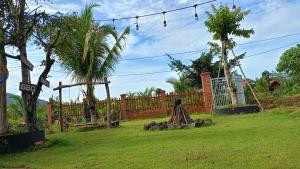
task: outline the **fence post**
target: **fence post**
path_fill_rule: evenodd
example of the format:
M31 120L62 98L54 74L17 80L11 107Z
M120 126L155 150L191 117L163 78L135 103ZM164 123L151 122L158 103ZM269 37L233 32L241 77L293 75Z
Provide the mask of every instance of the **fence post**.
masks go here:
M49 101L47 104L48 119L48 127L52 126L52 105Z
M122 119L126 119L127 118L126 107L126 94L121 94L121 113Z
M202 81L203 95L205 106L205 111L207 112L211 112L213 98L212 94L211 81L210 72L202 72L200 76L201 76Z
M167 112L166 96L166 92L163 90L161 90L160 92L161 104L162 102L161 109L161 114L164 115L168 115Z

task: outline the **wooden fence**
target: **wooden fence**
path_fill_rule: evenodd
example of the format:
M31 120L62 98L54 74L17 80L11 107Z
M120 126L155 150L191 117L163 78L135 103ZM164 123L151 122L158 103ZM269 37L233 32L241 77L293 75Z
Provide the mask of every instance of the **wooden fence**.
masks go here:
M136 119L141 118L156 117L167 116L171 114L176 99L181 99L182 103L184 107L189 112L204 112L206 113L210 111L212 102L210 74L206 72L206 73L201 74L203 88L201 91L197 91L186 93L170 93L166 94L162 89L160 95L154 96L128 97L124 94L121 95L121 98L117 98L111 99L111 113L118 114L121 119ZM63 104L63 116L74 117L80 117L84 116L84 105L81 103ZM100 115L100 116L104 116L107 108L107 100L103 100L96 103L96 108ZM54 110L58 111L58 106L54 105L48 104L48 121L51 120L51 115Z

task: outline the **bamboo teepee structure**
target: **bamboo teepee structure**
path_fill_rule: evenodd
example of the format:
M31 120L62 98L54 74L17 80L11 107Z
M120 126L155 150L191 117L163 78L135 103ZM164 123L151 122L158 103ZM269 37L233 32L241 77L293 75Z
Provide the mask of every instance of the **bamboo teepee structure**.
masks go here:
M188 113L181 104L181 100L179 99L175 101L175 104L173 110L172 115L169 121L168 120L168 124L177 125L185 125L193 123L193 119L190 117Z

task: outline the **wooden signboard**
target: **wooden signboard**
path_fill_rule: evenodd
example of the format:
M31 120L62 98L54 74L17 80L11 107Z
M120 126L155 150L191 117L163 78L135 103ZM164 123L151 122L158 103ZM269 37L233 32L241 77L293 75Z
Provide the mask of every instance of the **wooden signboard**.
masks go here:
M42 77L41 78L41 83L47 87L50 87L50 82L49 81Z
M19 89L20 91L31 92L35 92L36 88L36 85L32 84L28 84L21 82L20 81Z
M34 65L23 56L20 56L20 60L21 60L23 64L25 64L28 69L32 71L34 66Z

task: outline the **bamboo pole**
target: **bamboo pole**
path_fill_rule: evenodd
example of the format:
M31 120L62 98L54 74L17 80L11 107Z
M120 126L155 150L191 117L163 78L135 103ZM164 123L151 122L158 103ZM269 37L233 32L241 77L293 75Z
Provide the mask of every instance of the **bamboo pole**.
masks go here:
M239 60L237 60L238 67L239 67L241 72L245 79L247 84L249 87L252 93L252 94L259 105L259 106L261 110L261 111L265 111L257 97L252 87L247 79L247 78L242 68ZM236 58L236 56L233 50L234 49L231 49L232 55L233 53L234 58Z

